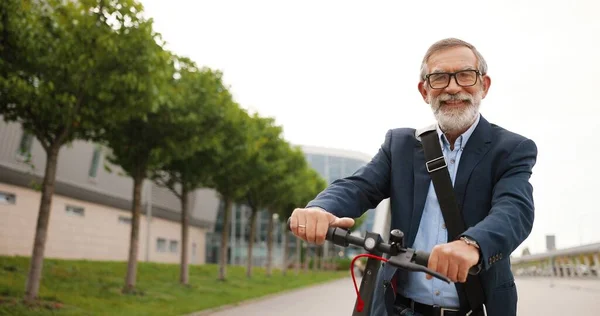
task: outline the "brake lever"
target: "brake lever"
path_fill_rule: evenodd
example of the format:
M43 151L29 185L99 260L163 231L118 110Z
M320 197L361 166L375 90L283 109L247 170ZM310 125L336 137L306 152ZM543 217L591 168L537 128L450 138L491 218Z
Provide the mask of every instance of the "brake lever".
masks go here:
M404 248L396 255L389 258L388 263L394 266L405 269L411 271L415 271L422 272L426 273L447 283L451 283L450 279L439 273L429 269L426 266L415 263L411 261L415 258L415 250L408 248Z
M426 267L414 263L408 262L409 263L403 262L400 265L401 267L411 271L423 272L439 279L449 284L451 281L449 278L439 273L429 269Z

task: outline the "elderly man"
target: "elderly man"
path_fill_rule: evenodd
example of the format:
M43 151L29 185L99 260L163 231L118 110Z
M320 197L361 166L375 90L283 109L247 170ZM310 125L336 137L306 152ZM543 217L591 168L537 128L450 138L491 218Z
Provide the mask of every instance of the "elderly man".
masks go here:
M391 227L404 231L406 246L431 253L427 267L448 277L453 283L449 284L419 272L406 272L385 264L377 281L386 286L377 286L376 300L372 307L372 315L384 315L396 306L409 306L420 315L479 315L504 316L516 315L517 294L508 256L530 235L534 219L533 190L529 180L537 158L537 147L533 141L488 122L479 112L480 103L486 96L491 84L485 60L473 45L458 39L450 38L434 43L424 55L418 89L425 102L430 105L438 124L418 130L403 128L389 130L379 151L369 163L349 177L335 181L304 208L294 210L289 226L296 236L311 243L322 244L329 226L351 227L357 217L389 196L391 204ZM425 143L437 146L440 159L431 159L432 146L423 144L425 139L434 139ZM435 181L434 175L447 178L448 191L443 191L443 179ZM469 275L468 270L473 267L480 269L478 275ZM449 198L438 199L440 192L451 192Z

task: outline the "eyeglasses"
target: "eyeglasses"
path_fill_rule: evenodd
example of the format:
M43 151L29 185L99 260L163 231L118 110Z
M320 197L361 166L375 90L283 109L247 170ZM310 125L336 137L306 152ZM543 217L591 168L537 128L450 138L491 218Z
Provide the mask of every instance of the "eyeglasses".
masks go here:
M477 82L478 76L482 74L477 70L468 69L470 70L464 70L452 73L432 73L425 76L425 78L432 89L443 89L447 87L450 83L451 77L454 77L456 82L458 86L465 87L474 86Z

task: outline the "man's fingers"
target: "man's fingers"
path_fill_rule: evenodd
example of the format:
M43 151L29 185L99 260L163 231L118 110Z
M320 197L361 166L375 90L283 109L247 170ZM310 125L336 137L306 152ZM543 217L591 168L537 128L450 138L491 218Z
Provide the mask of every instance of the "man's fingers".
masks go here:
M308 213L306 217L305 225L306 225L305 233L306 235L306 241L310 243L315 243L317 224L317 218L314 214Z
M436 247L434 247L430 255L430 257L428 263L428 268L433 271L437 271L439 257L438 259L438 252ZM429 280L432 279L432 276L428 274L426 274L426 278Z
M317 220L316 231L316 239L315 243L319 245L321 245L324 243L329 226L329 223L325 217L321 217Z
M296 227L297 233L295 233L296 236L305 241L307 241L306 234L307 229L306 224L306 217L304 213L305 212L298 212L296 218L297 216L297 223L295 227Z
M451 255L451 249L445 245L444 245L439 248L439 256L437 268L437 272L438 272L443 275L449 277L448 272L450 262L449 262Z
M456 263L450 262L449 261L448 268L448 277L452 282L456 283L458 279L459 267Z
M297 214L296 210L294 210L290 218L290 227L289 227L293 234L297 236L298 234L297 226L298 224Z
M469 267L467 266L461 266L458 271L458 282L465 283L468 276Z
M329 227L351 228L355 223L354 219L345 217L343 218L339 218L332 214L322 209L316 208L310 208L306 209L295 209L290 220L290 228L294 235L301 239L311 243L320 245L324 243L326 236Z
M351 228L354 224L355 223L354 219L346 217L342 218L338 218L334 216L334 220L332 221L330 221L330 226L334 227L347 228Z

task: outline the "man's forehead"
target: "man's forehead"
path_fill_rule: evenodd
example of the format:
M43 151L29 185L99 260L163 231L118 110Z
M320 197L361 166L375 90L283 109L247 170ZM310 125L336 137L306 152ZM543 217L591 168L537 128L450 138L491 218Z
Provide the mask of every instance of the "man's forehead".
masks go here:
M456 71L468 69L477 69L477 59L474 53L468 47L452 47L432 54L428 60L427 64L431 72L450 71L448 70Z
M468 66L458 67L442 67L444 66L437 67L431 68L433 69L429 72L432 73L440 73L450 71L472 70L476 70L478 69L474 66L466 65Z

